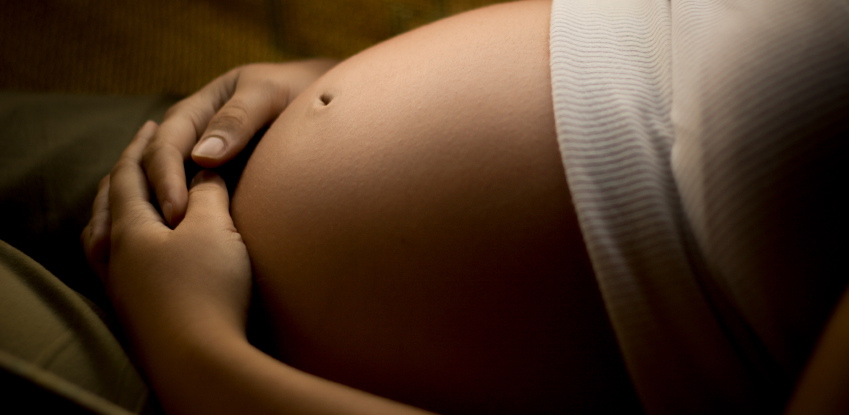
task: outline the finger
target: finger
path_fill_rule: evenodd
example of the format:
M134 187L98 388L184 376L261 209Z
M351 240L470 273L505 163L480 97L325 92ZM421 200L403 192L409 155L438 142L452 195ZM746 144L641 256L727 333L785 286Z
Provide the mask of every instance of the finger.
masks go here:
M194 177L189 194L189 202L185 222L203 224L207 226L214 224L226 228L234 228L229 212L229 195L224 181L218 174L209 170L203 170Z
M241 74L232 96L212 118L198 143L192 153L193 160L203 167L212 168L222 164L239 154L259 129L273 121L285 108L288 103L289 97L286 85L268 80L266 72L245 70Z
M144 171L167 221L173 225L178 223L185 211L187 193L184 166L185 154L194 142L193 138L191 143L181 143L179 139L183 137L192 137L194 133L192 128L189 132L181 131L181 125L172 122L166 128L166 122L158 129L156 136L160 138L152 140L143 159Z
M92 234L91 229L91 224L88 224L81 233L81 242L83 246L87 262L89 266L98 276L103 281L107 274L108 264L92 258L91 249L92 244L91 243Z
M108 268L110 236L110 223L108 205L109 176L105 176L99 183L97 195L93 204L91 220L81 234L81 240L87 261L90 267L102 280L106 277L106 273Z
M108 263L110 242L111 222L111 216L109 208L109 176L107 175L99 183L97 196L95 198L92 209L92 217L87 228L88 232L88 238L85 244L87 258L93 267L97 264L104 264Z
M149 198L148 184L141 165L141 161L144 150L152 139L157 127L156 123L148 121L139 131L124 152L110 174L109 195L109 208L111 212L113 230L130 222L136 224L154 222L161 223L162 219L150 203Z
M187 198L186 176L183 163L189 156L192 149L214 115L233 93L235 81L238 77L238 71L231 71L215 80L198 92L174 105L167 113L163 122L145 151L143 159L144 170L168 223L176 227L185 213Z

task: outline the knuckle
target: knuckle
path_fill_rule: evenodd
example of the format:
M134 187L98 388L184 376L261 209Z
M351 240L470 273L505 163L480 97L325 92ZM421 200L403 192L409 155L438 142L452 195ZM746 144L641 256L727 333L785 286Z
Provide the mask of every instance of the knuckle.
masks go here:
M91 229L91 223L88 223L83 229L80 234L80 241L83 246L85 250L87 256L89 253L89 249L91 237L92 230Z
M187 111L191 106L191 96L179 101L172 105L165 113L163 117L165 121L179 116Z
M251 63L242 65L236 68L239 75L243 78L253 79L254 77L258 76L262 78L270 68L274 66L274 64L267 63L261 62Z
M247 63L249 64L244 64L234 67L228 71L225 75L225 76L230 75L240 75L244 73L252 70L256 65L255 63Z
M258 81L257 88L263 92L263 96L271 102L275 104L287 95L289 88L289 83L283 82L273 78L265 77Z
M194 130L195 140L196 140L204 128L203 128L208 118L203 115L203 110L193 106L187 110L183 115L188 123L189 123Z
M102 177L98 184L98 192L102 191L104 189L109 185L110 181L110 177L107 173L103 178Z
M169 143L161 141L157 141L150 144L144 151L142 157L142 162L148 172L151 172L168 166L167 165L168 161L173 160L182 160L182 155L179 150Z
M253 63L243 67L240 73L240 79L250 82L266 79L268 78L269 70L270 65L262 63Z
M194 182L189 190L190 197L194 198L201 197L204 195L208 194L209 191L214 189L214 186L212 186L212 183L207 180L198 180Z
M128 245L128 241L130 238L127 232L123 232L126 226L126 219L121 219L114 223L110 237L110 243L112 251L120 251L120 249Z
M175 117L176 115L180 113L181 109L181 105L184 101L179 101L179 102L173 105L165 112L163 116L163 120L166 121Z
M204 104L196 102L199 98L193 95L178 102L168 109L164 116L164 120L160 129L161 130L181 124L187 124L194 128L196 133L203 130L200 127L204 124L204 109L200 107ZM158 134L157 139L161 136Z
M152 159L153 161L162 150L163 145L160 141L156 140L148 144L145 148L142 153L142 160L145 165L151 164Z
M128 169L134 168L138 164L125 157L121 157L116 163L112 169L111 176L115 176Z
M136 239L141 233L139 230L144 228L147 221L145 215L139 213L136 209L130 208L120 217L115 219L112 224L110 237L113 243L121 244L125 246Z
M134 236L126 232L113 232L109 242L109 251L119 257L123 252L134 251L134 246L137 244Z
M236 132L248 127L249 121L249 112L247 106L242 100L232 99L213 117L209 124L209 130L217 130L227 132Z

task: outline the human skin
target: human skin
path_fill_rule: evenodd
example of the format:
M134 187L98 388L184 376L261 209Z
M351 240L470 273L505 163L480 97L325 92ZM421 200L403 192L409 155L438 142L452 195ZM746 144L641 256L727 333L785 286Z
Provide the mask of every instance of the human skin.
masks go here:
M548 57L549 2L522 2L491 7L440 21L378 45L337 65L295 99L265 134L248 163L233 198L231 212L250 254L257 285L277 338L277 354L286 363L307 372L372 393L431 410L461 413L516 413L631 410L631 392L584 247L567 185L554 130Z
M194 147L193 161L208 167L226 162L269 117L273 118L330 64L322 62L251 66L233 71L178 105L162 125L146 124L98 190L91 221L81 236L88 259L104 281L136 355L169 413L415 414L421 410L296 370L294 366L402 401L445 412L522 413L631 413L635 409L579 239L560 165L553 158L550 105L542 106L541 62L535 36L521 31L537 28L541 4L525 2L471 13L399 38L350 60L309 89L266 136L236 196L232 224L226 187L214 173L204 171L187 189L181 163ZM849 337L849 294L843 294L785 413L846 413L849 363L844 354ZM250 249L261 289L276 325L281 363L249 344L245 336L245 316L251 285ZM228 142L220 153L202 153L195 145L218 133ZM412 44L429 52L424 60L398 49ZM149 185L162 206L171 201L171 214L153 208ZM483 32L479 36L457 27L462 24ZM529 23L518 30L509 20ZM484 19L502 26L496 32ZM466 72L479 70L481 80Z
M170 414L226 414L239 413L262 414L369 414L406 415L423 414L422 410L307 374L270 357L249 343L245 332L246 314L250 298L251 268L246 248L230 217L228 192L222 179L212 171L203 171L194 177L187 195L187 210L179 225L172 229L150 202L151 198L142 162L142 153L152 142L158 126L150 121L141 128L107 177L101 181L93 206L93 217L81 236L89 260L99 260L92 253L93 241L104 215L111 217L110 255L105 267L94 267L101 277L133 347L134 356L144 369L164 408Z
M99 189L91 220L82 237L87 256L102 278L152 385L170 413L421 413L410 405L445 413L628 413L639 411L600 299L573 210L555 138L548 64L549 2L521 2L482 9L433 24L374 47L324 73L332 61L249 66L231 71L174 107L160 126L146 124ZM232 224L224 184L212 173L203 173L188 190L182 165L187 156L206 168L226 162L260 126L286 108L254 151L232 200ZM244 321L252 273L277 340L276 360L246 342ZM215 135L224 139L224 147L202 150ZM161 208L159 212L148 202L154 194Z

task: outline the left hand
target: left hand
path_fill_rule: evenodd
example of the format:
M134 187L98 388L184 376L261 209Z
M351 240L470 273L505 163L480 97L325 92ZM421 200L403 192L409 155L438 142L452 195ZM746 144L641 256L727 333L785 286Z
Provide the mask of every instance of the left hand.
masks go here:
M189 191L186 217L174 230L170 229L151 203L148 184L141 165L142 154L157 129L156 123L149 122L141 128L108 177L102 182L94 205L93 216L82 236L88 259L104 281L108 294L130 332L137 340L160 336L174 326L179 331L214 322L243 332L250 297L251 271L247 250L229 215L229 197L223 180L211 171L203 171L196 176ZM97 259L107 257L93 241L97 241L95 233L111 220L111 241L107 261Z
M176 227L185 215L187 199L186 178L183 166L189 157L200 166L211 168L224 164L241 152L258 130L274 121L297 96L334 65L336 61L325 59L268 64L251 64L236 68L217 78L197 92L174 105L166 114L162 124L144 151L142 161L147 177L168 224Z

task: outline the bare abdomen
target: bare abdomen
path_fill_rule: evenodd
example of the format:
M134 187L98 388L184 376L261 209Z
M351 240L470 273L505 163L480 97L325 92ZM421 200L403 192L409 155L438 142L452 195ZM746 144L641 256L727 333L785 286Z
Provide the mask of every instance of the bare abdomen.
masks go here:
M443 412L516 413L607 408L629 391L572 209L555 137L548 64L548 3L524 2L489 8L449 19L391 40L345 61L301 95L272 126L248 163L233 200L232 214L249 250L260 290L278 335L281 359L302 370L397 400Z

